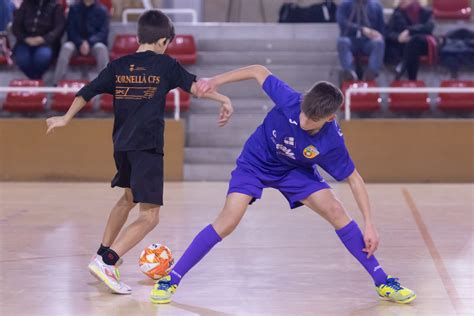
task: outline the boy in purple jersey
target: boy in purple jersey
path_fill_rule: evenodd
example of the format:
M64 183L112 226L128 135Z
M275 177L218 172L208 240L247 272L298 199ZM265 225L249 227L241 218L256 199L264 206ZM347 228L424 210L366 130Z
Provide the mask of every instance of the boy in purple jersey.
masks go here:
M275 104L262 123L246 142L231 178L224 208L213 224L206 227L196 236L168 276L161 279L154 286L150 298L153 303L169 303L183 276L209 252L214 246L235 229L243 216L249 204L260 198L264 188L269 187L279 190L288 201L291 208L296 208L304 204L327 220L335 229L337 234L346 248L363 266L373 279L380 298L400 303L409 303L417 297L413 291L400 285L397 279L386 274L374 255L379 242L378 234L374 226L372 214L367 191L363 180L357 171L345 146L343 137L340 129L335 121L336 113L343 102L343 96L340 90L327 82L318 82L305 94L295 91L284 82L273 75L263 66L255 65L228 72L209 79L203 79L198 82L198 90L202 93L213 91L222 84L244 80L255 79ZM355 221L351 219L330 187L318 173L318 165L339 181L347 179L357 203L364 217L365 225L363 235Z

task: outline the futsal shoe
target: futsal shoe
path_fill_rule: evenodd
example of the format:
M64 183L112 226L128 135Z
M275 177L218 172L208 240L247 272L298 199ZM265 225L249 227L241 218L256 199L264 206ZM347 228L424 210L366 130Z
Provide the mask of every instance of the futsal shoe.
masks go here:
M120 275L117 267L105 264L103 261L101 256L97 255L91 260L88 266L90 273L99 280L105 283L105 284L113 293L118 294L132 294L132 289L128 285L120 281Z
M378 294L380 299L394 302L402 304L406 304L412 302L416 297L415 292L411 290L400 285L397 278L391 277L393 276L388 276L386 282L375 288Z
M168 276L163 277L156 282L151 292L150 297L151 302L157 304L166 304L171 302L171 298L177 289L177 285L171 283L171 278L168 274Z

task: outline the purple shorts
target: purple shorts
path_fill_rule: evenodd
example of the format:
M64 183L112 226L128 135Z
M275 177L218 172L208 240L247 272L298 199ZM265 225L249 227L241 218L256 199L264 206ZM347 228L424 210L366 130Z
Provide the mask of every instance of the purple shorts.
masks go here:
M252 166L238 162L236 168L232 171L228 194L233 193L240 193L248 195L254 198L250 203L251 204L257 199L261 198L263 189L268 187L278 189L288 201L291 209L304 205L300 202L319 190L331 188L326 182L318 173L300 168L296 168L280 175L276 175L269 173L265 173Z

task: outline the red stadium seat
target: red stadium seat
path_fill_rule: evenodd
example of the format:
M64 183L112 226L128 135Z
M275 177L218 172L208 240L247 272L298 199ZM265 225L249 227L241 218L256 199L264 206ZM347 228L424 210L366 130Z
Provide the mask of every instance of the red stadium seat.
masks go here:
M84 56L80 55L76 55L71 57L70 62L71 65L87 65L91 66L96 65L96 58L91 55Z
M438 97L438 108L443 111L474 111L474 93L455 93L457 94L449 93L440 93ZM457 87L474 88L474 81L465 81L451 80L441 81L441 87Z
M419 61L423 64L431 66L436 65L438 61L438 49L436 40L434 36L430 35L426 37L428 45L428 54L425 56L421 56Z
M113 112L113 99L112 95L105 94L101 96L100 105L101 110L108 112ZM190 94L187 93L180 89L179 88L180 96L180 110L184 112L189 110L190 104ZM165 111L170 112L174 111L175 107L174 98L174 93L168 93L166 97Z
M381 107L381 98L379 93L351 93L351 111L358 112L378 111ZM344 94L349 87L379 87L375 81L347 81L342 83L342 90ZM344 104L343 107L344 110Z
M55 111L66 112L69 108L73 101L75 97L75 93L54 93L53 98L51 109ZM78 88L80 89L89 82L86 80L63 80L58 83L58 87ZM92 105L89 101L83 109L83 111L92 111Z
M42 92L8 92L3 108L5 111L14 112L37 112L44 111L46 104L47 100L46 93ZM44 82L40 80L12 80L9 85L11 87L39 87L44 86Z
M183 64L195 64L197 59L197 51L196 46L193 35L177 35L174 39L169 45L165 53L176 59Z
M132 34L123 34L121 35L117 35L115 38L112 49L110 55L111 60L114 60L121 57L129 54L133 54L138 49L139 45L137 41L136 35Z
M184 112L188 111L190 106L190 98L191 100L190 94L178 88L179 92L180 100L180 110ZM174 111L175 109L174 94L172 93L168 93L166 98L166 102L165 111L170 112Z
M433 0L433 10L435 18L440 19L451 19L455 20L460 19L469 20L471 16L471 8L469 0Z
M428 93L389 93L389 109L393 111L405 111L416 112L427 111L430 107L429 102ZM394 81L391 85L391 87L401 87L405 88L422 87L427 87L423 81L406 81Z

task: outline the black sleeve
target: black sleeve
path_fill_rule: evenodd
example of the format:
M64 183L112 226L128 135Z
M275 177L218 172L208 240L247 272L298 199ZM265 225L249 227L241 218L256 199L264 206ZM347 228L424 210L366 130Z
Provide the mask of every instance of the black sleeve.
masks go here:
M196 76L188 72L179 62L172 58L171 66L168 75L169 81L170 79L169 86L170 91L175 88L179 87L185 91L190 92L192 84L196 81Z
M25 30L24 25L24 20L26 8L27 3L26 5L25 1L19 8L15 10L13 16L12 31L16 38L18 42L23 42L26 37L28 37L28 35Z
M415 35L420 34L431 35L433 31L435 26L432 14L432 12L428 10L424 10L426 11L422 11L423 16L421 16L420 20L421 20L419 24L416 24L409 27L410 35Z
M398 11L394 11L394 12L389 21L387 25L386 32L386 39L390 40L394 42L398 42L398 38L402 30L400 30L400 25L404 25L403 24L400 20L400 15Z
M43 36L44 39L46 43L51 45L53 44L57 41L59 41L64 31L66 24L66 20L63 7L61 5L57 4L55 8L53 20L54 20L54 28L49 32Z
M106 68L101 71L97 78L96 78L91 82L87 85L82 88L75 96L81 96L87 101L88 101L97 95L106 93L114 95L115 83L115 77L112 65L109 63Z

